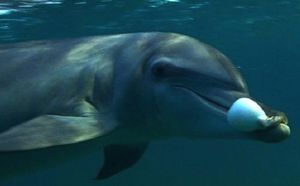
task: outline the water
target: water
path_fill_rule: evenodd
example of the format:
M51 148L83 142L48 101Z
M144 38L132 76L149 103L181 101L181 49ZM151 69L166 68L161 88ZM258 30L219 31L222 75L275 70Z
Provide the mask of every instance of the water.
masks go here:
M103 159L100 151L85 157L61 164L60 166L22 176L0 183L6 186L25 185L97 185L110 186L115 185L146 186L151 185L163 186L167 185L180 186L184 185L223 186L229 185L258 186L268 185L277 186L289 186L300 185L299 175L300 169L299 127L297 121L299 121L299 98L300 44L300 2L296 0L282 0L274 1L262 0L244 1L232 0L182 1L178 0L118 1L105 0L101 1L46 1L42 0L22 1L0 1L0 43L6 43L42 39L50 39L65 38L95 35L150 31L162 31L177 32L189 35L211 44L229 56L240 69L248 83L253 96L267 104L286 112L289 118L292 131L291 139L279 144L264 144L256 142L211 140L199 141L192 141L177 139L152 143L144 157L136 166L110 179L101 182L93 180Z

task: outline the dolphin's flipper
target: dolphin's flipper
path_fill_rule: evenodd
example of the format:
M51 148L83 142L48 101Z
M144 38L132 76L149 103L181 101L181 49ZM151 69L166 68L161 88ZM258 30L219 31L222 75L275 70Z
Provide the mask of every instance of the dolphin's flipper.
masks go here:
M0 151L7 151L26 150L35 149L59 145L71 144L95 138L106 134L110 131L115 127L113 124L109 124L105 123L105 125L101 124L98 118L90 116L83 117L69 116L47 115L42 116L38 117L21 124L6 131L0 135Z
M145 151L146 151L148 144L146 143L147 144L131 145L114 145L108 146L104 148L104 156L105 158L103 167L102 167L97 176L97 179L103 179L108 178L130 167L135 164L138 160L140 160Z

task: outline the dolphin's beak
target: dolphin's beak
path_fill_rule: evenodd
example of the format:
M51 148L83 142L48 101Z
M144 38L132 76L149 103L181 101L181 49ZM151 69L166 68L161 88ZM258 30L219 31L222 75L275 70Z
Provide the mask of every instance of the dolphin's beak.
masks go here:
M261 103L257 102L262 108L270 119L272 124L268 127L264 129L257 130L250 133L250 136L255 139L269 143L275 143L280 142L286 139L290 136L290 129L288 125L288 120L285 114L284 113L273 109Z
M275 143L280 142L286 139L290 136L290 129L288 125L288 119L284 113L273 109L259 102L257 102L261 107L270 119L270 125L266 128L260 129L250 132L245 132L246 136L244 137L265 142L270 143ZM210 102L210 106L221 112L226 116L229 109L233 102L234 102L238 99L243 97L247 97L252 99L247 92L239 91L227 91L229 90L221 91L220 90L212 93L209 98L199 95L208 102ZM222 107L218 106L222 104Z
M229 110L233 103L240 98L246 97L255 100L249 96L247 88L232 88L223 84L218 84L218 86L208 87L200 87L194 84L189 84L190 82L184 84L190 86L175 85L175 87L194 93L198 97L201 102L216 113L220 114L226 118ZM269 143L274 143L282 141L288 138L290 134L290 129L288 125L288 119L284 113L273 109L261 103L256 101L261 107L264 111L270 120L267 121L271 123L268 127L249 132L245 132L237 131L239 137L247 139L252 139L261 141Z

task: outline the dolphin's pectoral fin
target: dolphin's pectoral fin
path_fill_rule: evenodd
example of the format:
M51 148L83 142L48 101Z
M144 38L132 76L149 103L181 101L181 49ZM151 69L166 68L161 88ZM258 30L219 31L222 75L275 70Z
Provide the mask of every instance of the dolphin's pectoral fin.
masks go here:
M104 148L104 156L105 158L103 167L102 167L97 176L97 179L105 179L110 177L130 167L135 164L138 160L140 160L145 151L146 151L148 144L140 144L138 145L114 145L108 146Z
M106 134L114 128L114 125L110 125L108 124L102 125L98 118L90 116L84 117L68 116L48 115L44 115L23 123L19 125L8 130L0 135L0 151L7 151L28 150L49 147L58 145L62 145L75 143L95 138Z

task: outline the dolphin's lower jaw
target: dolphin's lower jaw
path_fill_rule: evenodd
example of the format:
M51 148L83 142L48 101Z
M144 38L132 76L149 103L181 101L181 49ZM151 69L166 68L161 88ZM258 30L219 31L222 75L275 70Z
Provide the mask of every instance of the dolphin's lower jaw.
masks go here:
M289 125L284 124L280 124L263 130L259 130L252 133L251 136L256 139L260 141L262 141L268 143L277 143L282 141L288 138L290 134L290 130L288 126Z

